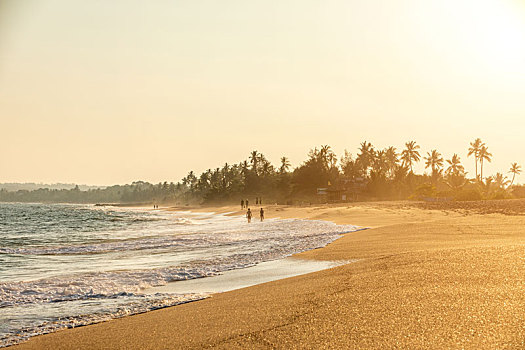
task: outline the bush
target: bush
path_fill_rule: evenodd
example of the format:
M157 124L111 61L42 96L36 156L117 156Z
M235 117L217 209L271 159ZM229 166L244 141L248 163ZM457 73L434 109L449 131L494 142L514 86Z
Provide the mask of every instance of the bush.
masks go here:
M419 185L416 189L412 197L414 198L421 199L431 197L435 197L436 193L436 187L432 184L428 183L424 183L426 184Z
M466 189L462 189L455 193L455 197L454 195L455 200L462 201L470 201L481 200L482 198L481 192L477 189L473 188L468 188Z

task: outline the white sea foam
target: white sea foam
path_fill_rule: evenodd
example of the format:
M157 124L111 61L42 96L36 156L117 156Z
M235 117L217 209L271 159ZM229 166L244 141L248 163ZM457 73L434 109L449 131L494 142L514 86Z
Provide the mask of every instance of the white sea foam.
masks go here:
M9 315L0 307L0 319L4 322L0 336L0 348L16 344L28 339L33 336L54 332L66 328L73 328L101 322L126 316L145 312L207 298L208 294L201 293L181 294L163 294L159 293L152 295L137 295L124 293L98 298L94 296L84 298L80 300L70 301L66 306L64 303L36 304L27 312L19 313L15 318ZM77 313L70 314L73 307ZM39 317L34 317L37 312Z

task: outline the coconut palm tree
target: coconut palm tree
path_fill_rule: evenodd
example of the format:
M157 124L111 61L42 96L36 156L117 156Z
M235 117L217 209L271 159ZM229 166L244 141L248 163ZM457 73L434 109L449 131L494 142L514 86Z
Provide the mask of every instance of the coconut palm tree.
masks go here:
M507 185L509 182L506 176L498 172L495 176L492 177L492 180L495 185L499 188L504 189Z
M291 165L291 164L288 159L288 158L283 156L280 160L281 162L280 169L279 167L279 172L282 174L287 172Z
M311 161L315 161L322 165L322 167L326 170L331 168L333 163L336 162L336 157L334 153L329 145L322 145L319 150L317 147L310 151L309 156Z
M252 169L257 176L257 170L258 166L259 156L258 151L255 150L250 153L250 161L252 165Z
M186 177L187 178L183 178L183 182L185 185L189 185L191 191L193 191L194 188L197 181L197 177L196 177L194 172L192 171L190 171Z
M489 162L491 162L492 158L492 154L489 152L487 147L483 144L482 145L479 151L478 156L480 164L480 177L482 181L483 179L483 168L484 162L485 160Z
M383 175L387 172L388 168L388 166L386 156L386 150L383 150L375 152L375 157L374 155L372 166L373 170L376 174L377 175Z
M240 165L242 175L245 176L248 172L248 163L245 159Z
M264 176L269 176L274 172L274 168L268 160L264 159L263 159L261 163L262 164L261 169L261 174Z
M385 154L386 161L390 177L393 177L394 172L398 162L398 156L396 148L392 146L390 146L390 147L386 149Z
M446 160L446 161L449 165L449 166L446 170L447 175L448 174L457 175L465 173L464 172L464 167L461 165L460 158L457 154L454 154L450 160Z
M327 159L329 166L330 169L332 169L336 167L337 162L337 158L335 154L335 153L332 152L328 154Z
M512 162L511 167L509 173L512 173L513 175L512 180L509 186L510 187L512 186L515 179L515 176L520 174L521 172L521 166L516 163L517 162L513 163Z
M441 171L442 166L443 168L443 159L440 153L436 150L432 150L431 152L427 152L427 157L423 157L426 161L425 165L425 169L430 167L432 171L432 178L433 176L434 180Z
M257 175L267 175L273 171L273 166L271 166L271 164L262 153L259 153L257 159Z
M410 170L410 173L413 173L413 169L412 167L413 163L418 162L420 159L420 155L419 151L416 151L421 147L414 142L416 141L410 141L405 144L406 148L402 151L401 155L401 159L403 163L404 166L408 166Z
M374 149L371 143L366 141L365 141L360 144L359 153L356 160L357 160L360 165L362 166L365 176L367 175L367 171L370 166L371 166L374 156Z
M480 138L476 138L473 143L471 141L470 146L468 150L468 155L466 156L471 157L469 156L473 155L475 159L475 167L476 171L475 176L476 174L476 180L478 180L478 166L479 154L480 150L484 145Z
M341 170L346 177L350 178L354 178L360 176L360 172L362 168L357 162L358 161L353 159L352 154L345 149L344 154L341 158L339 162Z

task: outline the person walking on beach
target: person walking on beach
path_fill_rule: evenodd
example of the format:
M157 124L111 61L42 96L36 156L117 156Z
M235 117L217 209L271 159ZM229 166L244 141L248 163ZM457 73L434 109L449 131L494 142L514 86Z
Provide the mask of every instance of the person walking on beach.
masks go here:
M245 200L241 199L241 209L244 209L244 201Z
M249 207L246 214L246 216L249 224L251 222L252 214L251 210L250 209Z
M262 207L260 210L260 221L262 222L264 219L264 211Z
M257 196L256 199L256 205L259 203L258 198Z
M249 205L249 201L247 199L245 202L245 206L247 209Z

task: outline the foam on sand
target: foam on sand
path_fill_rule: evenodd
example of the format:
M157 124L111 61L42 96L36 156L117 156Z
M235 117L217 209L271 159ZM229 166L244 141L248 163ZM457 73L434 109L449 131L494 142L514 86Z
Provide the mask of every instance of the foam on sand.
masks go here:
M314 272L335 267L349 263L355 262L355 260L327 261L305 260L292 257L273 261L263 262L257 265L243 269L227 271L219 275L211 277L181 281L169 283L163 286L156 287L145 290L144 293L152 294L157 293L175 293L179 294L190 293L214 293L230 291L272 281Z

